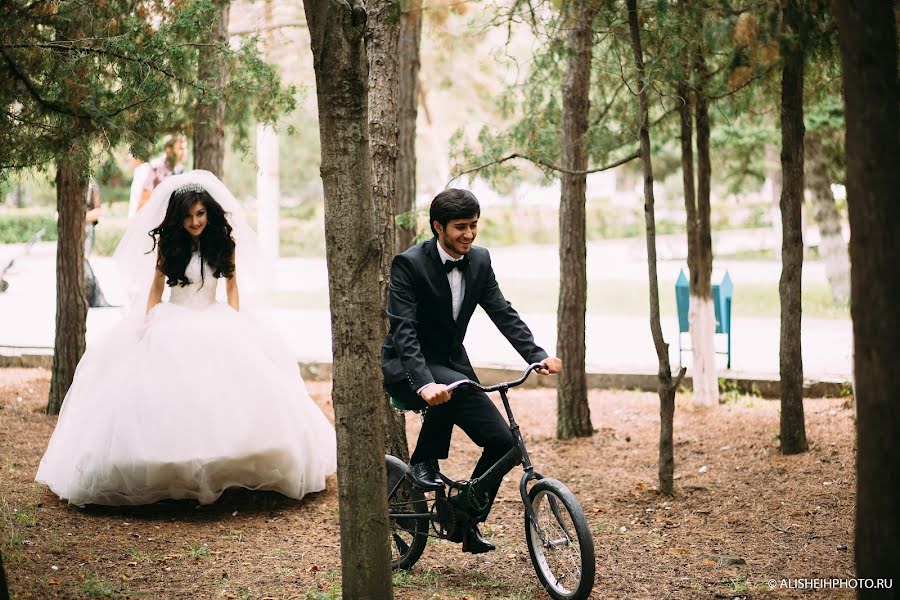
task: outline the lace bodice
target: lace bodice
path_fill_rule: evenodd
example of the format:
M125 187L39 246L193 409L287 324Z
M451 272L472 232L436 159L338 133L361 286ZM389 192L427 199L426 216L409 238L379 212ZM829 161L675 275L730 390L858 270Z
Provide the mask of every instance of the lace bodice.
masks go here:
M187 307L200 308L214 304L216 300L217 279L213 276L213 271L209 265L201 260L199 252L194 252L185 270L185 274L191 283L183 287L178 285L171 287L171 295L169 301L174 304ZM203 276L201 279L201 263L203 271Z

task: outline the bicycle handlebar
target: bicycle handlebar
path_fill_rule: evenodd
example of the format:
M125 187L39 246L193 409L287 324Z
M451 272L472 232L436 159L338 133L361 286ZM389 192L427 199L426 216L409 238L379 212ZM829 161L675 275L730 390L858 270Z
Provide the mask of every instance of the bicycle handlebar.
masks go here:
M504 389L515 387L522 384L529 376L531 372L542 368L541 363L533 363L528 366L521 377L513 381L496 384L492 386L484 386L477 382L467 379L459 380L451 383L446 386L449 392L463 385L469 385L484 392L492 392Z

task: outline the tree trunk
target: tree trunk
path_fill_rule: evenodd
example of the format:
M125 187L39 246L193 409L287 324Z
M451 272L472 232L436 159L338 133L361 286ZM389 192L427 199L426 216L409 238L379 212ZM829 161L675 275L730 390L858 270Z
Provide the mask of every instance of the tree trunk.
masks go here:
M200 92L193 120L193 164L195 169L205 169L222 178L225 141L224 123L225 111L224 89L228 78L228 67L219 49L228 45L228 29L230 0L218 0L216 4L219 10L218 20L212 29L211 38L207 42L213 46L201 46L199 50L198 81L206 90Z
M697 215L693 149L693 124L692 103L693 94L689 91L688 83L685 81L680 83L676 91L683 102L679 107L680 127L681 158L684 198L686 214L687 250L687 260L692 281L697 253Z
M258 123L256 129L256 146L257 174L256 181L257 231L259 246L259 283L262 290L271 291L275 289L280 236L279 231L280 182L279 145L278 135L273 126L263 123Z
M256 158L257 168L256 185L257 231L259 247L259 283L262 291L273 291L276 286L277 263L279 258L280 234L279 216L280 200L280 170L278 134L272 125L259 122L256 127ZM263 6L263 27L270 28L275 26L274 15L274 0L265 0ZM270 56L275 42L272 29L266 29L262 36L262 54L267 60Z
M895 162L900 154L900 91L898 87L896 19L892 0L835 1L833 5L838 24L845 104L847 192L850 224L851 312L853 321L857 416L857 485L855 555L857 578L893 578L893 597L897 597L897 567L900 563L900 486L896 485L900 478L900 406L895 398L900 385L900 313L896 308L900 292L900 217L895 202L900 183L900 173ZM859 588L858 598L886 598L884 590Z
M325 199L326 255L328 269L333 353L333 399L337 435L339 514L341 537L342 585L344 598L392 598L384 458L384 411L380 351L383 330L382 285L381 277L382 235L375 221L368 137L368 74L365 43L366 11L360 0L305 0L304 8L309 29L315 70L321 146L321 170Z
M711 175L709 107L704 91L700 88L695 106L697 158L697 236L695 269L691 271L691 307L689 318L691 330L695 332L692 340L694 367L692 378L693 386L693 400L696 405L713 406L718 405L718 380L715 359L715 313L713 304L711 279L713 258L712 254L710 217ZM700 80L707 76L702 56L698 58Z
M380 268L382 329L379 339L384 339L389 327L386 312L391 263L395 248L394 206L398 165L398 89L400 81L399 62L397 55L400 23L392 13L396 6L392 0L370 0L367 5L367 54L369 66L368 118L373 189L372 193L375 210L375 226L381 240L381 255ZM382 394L386 407L384 411L386 452L407 461L409 456L405 430L405 416L387 407L387 398Z
M10 597L8 587L7 580L4 569L2 559L2 555L0 555L0 600L9 600Z
M566 368L558 375L557 402L557 437L561 439L590 436L593 432L588 404L585 365L585 321L587 286L586 267L586 176L563 173L561 177L561 196L559 214L559 231L560 281L557 328L557 353ZM584 171L587 167L586 142L585 138L588 126L590 78L591 72L593 25L595 10L591 1L582 1L571 6L568 69L563 85L562 144L562 163L565 168L576 171Z
M718 402L718 383L715 359L715 319L711 283L712 261L710 219L711 164L710 159L708 102L701 90L692 94L694 103L687 102L689 93L687 84L683 83L678 90L685 102L680 109L683 180L687 221L688 253L688 264L690 275L689 319L692 354L692 365L693 403L698 406L715 406ZM697 186L694 188L693 167L691 103L695 110L697 133ZM702 57L698 57L697 62L701 77L704 71Z
M47 407L47 414L59 414L66 394L72 382L77 365L85 351L86 319L88 306L84 288L84 237L88 176L86 168L74 157L78 154L73 150L72 157L63 158L57 165L56 188L58 219L57 224L58 235L56 261L56 321L50 392Z
M406 10L401 14L398 53L399 51L399 93L398 97L399 115L399 142L394 210L395 216L402 218L397 222L395 248L398 254L411 246L416 234L416 135L418 75L420 66L420 51L423 16L422 11L422 0L409 0L406 4Z
M647 83L645 78L636 0L626 0L631 42L638 79L636 88L639 92L640 148L643 171L644 205L648 262L650 325L652 336L658 359L658 370L661 425L660 429L658 474L660 493L672 495L674 472L673 435L674 402L676 391L684 375L685 369L681 369L673 382L669 361L668 344L664 341L660 320L655 231L655 222L652 163L649 130L649 103L646 91Z
M782 176L779 151L774 143L766 143L764 152L767 174L767 179L770 184L770 210L768 211L771 219L772 230L776 247L780 247L782 240L780 201L782 189Z
M827 160L822 145L821 133L813 131L806 134L805 141L805 169L806 183L812 197L814 215L820 235L819 250L825 265L825 269L835 303L845 306L850 300L850 267L847 244L843 238L840 214L836 206L828 170Z
M801 215L804 189L804 146L803 93L805 51L803 45L792 38L787 41L782 74L781 98L782 164L782 190L780 204L782 223L782 270L779 286L781 307L780 350L781 407L780 424L781 450L783 454L794 454L807 450L803 402L803 372L801 348L801 280L803 261L803 248ZM795 37L801 33L803 15L797 0L788 0L783 6L784 35Z

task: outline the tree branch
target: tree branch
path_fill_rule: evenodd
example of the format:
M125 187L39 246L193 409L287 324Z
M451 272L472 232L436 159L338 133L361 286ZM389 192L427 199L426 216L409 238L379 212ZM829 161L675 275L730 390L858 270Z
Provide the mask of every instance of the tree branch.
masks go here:
M150 59L129 56L103 48L89 46L85 47L77 46L73 43L61 42L45 42L47 43L29 44L0 45L0 51L9 62L11 61L4 51L7 48L44 48L56 51L64 50L69 52L74 50L109 56L125 61L134 62L148 67L180 83L202 90L208 89L192 81L184 79L160 66ZM217 46L217 44L185 43L177 46ZM14 66L10 63L11 69Z
M568 169L558 166L539 158L535 158L521 153L513 153L509 155L472 168L467 169L462 171L450 179L446 185L445 189L449 188L450 184L459 178L470 173L477 172L493 166L501 164L510 160L521 158L547 169L566 174L573 175L585 175L608 170L622 165L640 156L639 151L635 151L627 156L612 163L599 167L587 170L574 170Z
M305 29L308 27L305 20L297 20L293 21L288 21L249 28L239 29L232 29L228 31L228 36L234 36L247 35L266 31L277 30L287 28L300 28Z
M90 116L85 114L79 114L71 110L61 103L48 100L42 97L38 90L25 73L23 73L8 54L4 48L0 46L0 53L3 57L14 77L21 82L31 96L40 104L53 112L82 119L90 119Z

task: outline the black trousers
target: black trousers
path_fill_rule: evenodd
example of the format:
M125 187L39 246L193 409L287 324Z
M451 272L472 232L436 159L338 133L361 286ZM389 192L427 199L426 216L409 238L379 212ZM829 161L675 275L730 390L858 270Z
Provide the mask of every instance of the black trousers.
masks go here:
M516 444L508 425L498 410L485 393L467 386L461 386L453 391L449 402L427 408L418 440L410 461L413 464L430 459L447 459L454 425L459 426L475 444L482 448L483 452L470 477L475 478L483 474ZM443 365L429 364L429 368L437 383L446 384L470 377ZM385 384L386 391L393 397L400 399L419 397L405 381ZM500 483L491 490L490 499L492 504Z

